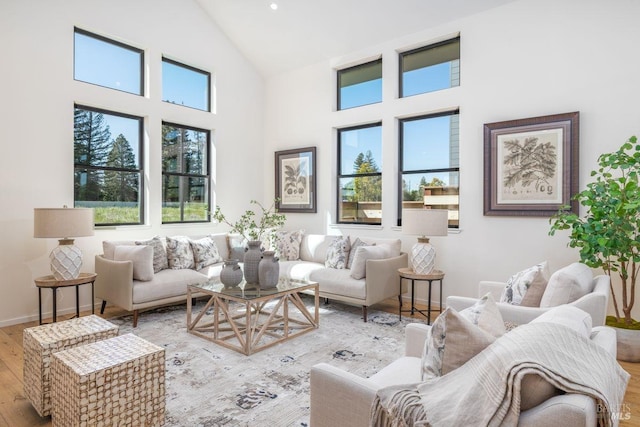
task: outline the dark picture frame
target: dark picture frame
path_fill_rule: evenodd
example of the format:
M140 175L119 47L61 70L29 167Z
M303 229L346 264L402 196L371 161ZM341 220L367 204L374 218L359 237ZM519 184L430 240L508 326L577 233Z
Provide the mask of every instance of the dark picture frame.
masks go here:
M484 216L552 216L560 210L570 210L578 214L578 203L571 197L578 192L579 168L579 112L559 114L484 124Z
M275 193L278 200L277 205L278 212L305 213L317 213L316 172L316 147L305 147L305 148L285 150L275 152Z

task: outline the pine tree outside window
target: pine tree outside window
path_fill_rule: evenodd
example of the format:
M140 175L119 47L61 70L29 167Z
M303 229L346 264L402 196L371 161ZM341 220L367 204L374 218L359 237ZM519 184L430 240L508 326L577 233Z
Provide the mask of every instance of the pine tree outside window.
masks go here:
M142 118L109 111L76 105L74 113L74 206L94 208L95 225L110 225L139 224L143 222L142 186L143 181L142 160Z

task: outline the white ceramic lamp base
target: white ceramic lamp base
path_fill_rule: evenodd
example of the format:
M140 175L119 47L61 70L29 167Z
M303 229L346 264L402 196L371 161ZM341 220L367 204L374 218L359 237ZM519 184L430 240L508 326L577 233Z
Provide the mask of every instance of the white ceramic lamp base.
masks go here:
M69 240L60 240L60 245L53 249L50 255L51 269L54 278L58 280L69 280L76 279L79 275L82 264L82 254L79 248L73 245L73 240L68 239ZM66 243L70 240L72 243Z
M414 244L411 250L411 256L410 261L412 269L415 273L425 275L430 273L434 269L436 252L434 247L429 243L427 238L427 241Z

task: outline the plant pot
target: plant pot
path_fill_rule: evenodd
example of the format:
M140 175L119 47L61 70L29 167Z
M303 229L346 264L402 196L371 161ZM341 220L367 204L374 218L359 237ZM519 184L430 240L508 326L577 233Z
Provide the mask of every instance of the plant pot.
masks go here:
M617 359L621 361L632 362L640 362L640 330L617 328L616 326L615 330L617 335Z
M248 241L247 243L248 247L245 252L244 259L244 275L245 281L249 284L259 284L258 266L262 258L261 244L263 243L260 241Z

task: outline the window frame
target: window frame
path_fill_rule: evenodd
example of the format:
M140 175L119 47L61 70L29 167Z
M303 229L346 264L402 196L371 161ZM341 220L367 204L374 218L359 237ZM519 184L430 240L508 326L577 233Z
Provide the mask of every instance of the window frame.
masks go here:
M379 101L343 108L341 108L342 101L341 90L342 89L341 82L341 78L343 73L347 71L352 71L359 68L363 68L377 63L380 64L380 69L381 79L384 77L382 76L383 68L382 57L369 61L364 62L353 66L342 68L336 70L336 95L337 93L336 102L337 100L336 109L338 111L342 111L374 104L382 103L383 99L383 88L381 88Z
M460 170L460 166L455 167L409 170L403 170L404 150L404 127L402 123L414 121L449 116L460 115L460 111L458 108L451 110L414 116L398 119L398 180L397 225L402 226L403 194L403 175L409 173L415 174L422 173L426 174L448 172L457 172L459 179ZM449 223L448 226L449 229L458 229L460 225L453 225ZM459 190L460 186L458 184L458 199L459 197ZM458 148L460 147L458 139Z
M404 89L403 76L404 78L403 64L406 56L426 51L457 42L459 45L461 41L460 34L458 36L423 46L398 53L398 97L402 99L403 98L444 90L460 86L450 86L446 88L439 89L432 91L428 91L410 95L404 95ZM459 62L461 55L459 51L458 58ZM432 65L438 65L437 63Z
M145 52L144 50L110 38L82 29L78 27L74 27L74 49L73 60L73 77L74 81L90 84L101 87L139 96L145 96L145 75L144 71L145 67ZM84 80L76 79L76 54L75 37L76 33L113 45L120 48L134 52L140 55L140 67L139 72L140 92L138 93L128 91Z
M206 110L195 107L188 105L175 103L162 99L162 102L173 105L176 105L184 107L193 109L198 111L202 111L211 112L212 99L211 84L211 72L203 70L193 66L188 65L179 61L169 58L165 56L162 56L161 61L161 68L163 63L168 63L172 65L186 69L193 72L206 75L207 79L207 101ZM164 74L163 72L162 80L161 84L164 85ZM163 90L160 98L164 98Z
M165 171L163 166L164 158L161 153L161 202L160 206L161 210L161 224L176 224L199 223L206 223L211 221L211 203L212 199L211 172L211 130L162 120L161 125L161 134L163 126L170 126L182 129L205 133L207 138L206 145L206 175L180 172L169 172ZM184 220L184 205L185 201L180 201L180 221L164 221L162 211L164 208L164 187L165 177L172 176L191 178L204 178L208 184L206 193L208 209L206 218L202 220ZM164 141L161 136L161 145L164 145Z
M382 216L378 222L341 221L340 206L342 202L341 197L341 190L340 183L341 179L348 178L371 177L379 176L381 183L381 191L382 189L382 169L378 173L355 174L342 174L342 170L341 166L342 162L342 132L376 127L380 127L382 131L382 121L378 121L376 122L353 126L349 126L337 129L337 166L336 209L336 224L371 225L377 226L382 225ZM382 198L380 202L382 208Z
M74 176L78 169L84 169L108 171L138 173L139 177L138 199L139 207L139 218L138 222L116 223L102 223L98 224L94 222L94 227L105 227L139 225L144 224L145 210L145 193L144 195L145 184L144 179L145 175L143 166L145 161L144 154L144 118L139 116L100 108L92 107L86 105L74 103L74 116L76 109L80 109L97 113L111 115L139 121L138 132L138 169L122 168L117 168L105 166L93 166L75 162L75 136L74 139ZM74 188L74 207L78 206ZM75 185L75 177L74 179L74 187Z

